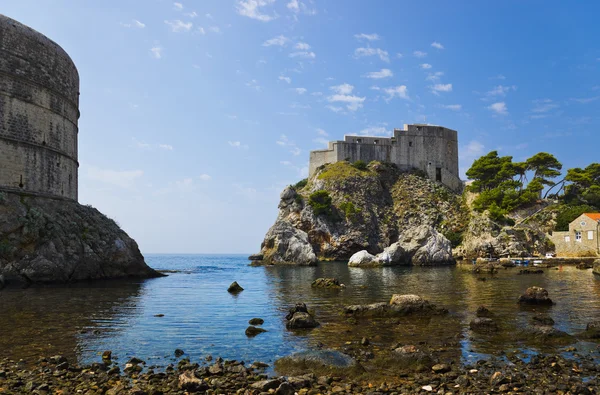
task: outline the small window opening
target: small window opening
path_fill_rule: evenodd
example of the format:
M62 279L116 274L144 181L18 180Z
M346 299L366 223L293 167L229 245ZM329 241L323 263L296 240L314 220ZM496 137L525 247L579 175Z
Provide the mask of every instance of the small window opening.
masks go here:
M409 147L412 147L412 142L409 142Z
M357 144L358 143L362 143L362 139L358 138L360 139L356 139Z
M582 240L582 235L581 231L576 231L575 234L575 240L579 242L583 241Z
M374 144L378 144L380 142L378 140L374 140Z
M21 174L20 179L19 187L22 188L24 187L23 181L23 177Z
M436 181L441 182L442 182L442 172L440 167L437 167L436 170Z

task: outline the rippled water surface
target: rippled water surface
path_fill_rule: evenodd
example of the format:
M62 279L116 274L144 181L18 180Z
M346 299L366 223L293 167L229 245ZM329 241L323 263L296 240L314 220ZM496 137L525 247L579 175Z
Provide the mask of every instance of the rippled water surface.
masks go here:
M65 354L86 363L100 360L101 351L110 350L122 360L134 355L159 365L171 362L175 348L181 348L194 360L211 354L233 359L270 361L298 350L303 350L321 342L334 347L367 335L379 346L387 347L395 343L415 343L421 341L445 343L456 339L456 352L465 360L514 349L532 352L554 347L523 342L516 336L534 314L541 312L553 318L558 329L574 334L584 329L587 322L600 319L600 282L590 271L566 267L560 270L546 269L543 275L517 275L518 269L510 269L483 280L461 267L356 269L341 263L323 263L316 267L249 267L245 256L225 255L148 255L147 262L156 269L178 271L166 277L144 281L118 281L24 289L11 288L0 291L0 357L32 359L40 355ZM450 316L427 319L405 318L389 323L369 321L351 323L340 313L344 305L387 301L395 293L414 293L450 310ZM286 331L284 317L288 308L298 301L303 301L314 311L321 327L310 332L294 333ZM485 336L472 333L468 325L479 305L485 305L496 314L505 335ZM549 308L536 310L519 308L515 299L532 284L546 288L557 304ZM318 290L309 286L318 277L336 277L347 286L341 290ZM263 317L267 331L253 339L244 335L249 318ZM235 297L226 292L227 286L236 279L246 290ZM596 349L596 344L578 342L578 349Z

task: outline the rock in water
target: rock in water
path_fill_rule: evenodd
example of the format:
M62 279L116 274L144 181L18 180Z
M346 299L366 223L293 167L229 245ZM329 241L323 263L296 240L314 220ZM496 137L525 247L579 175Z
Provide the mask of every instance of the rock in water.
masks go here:
M229 286L227 291L230 293L238 293L243 291L244 289L236 282L238 281L235 281Z
M62 283L86 280L126 277L139 277L144 278L163 276L147 266L136 242L120 229L117 223L90 206L85 206L73 201L27 196L12 193L0 192L0 275L6 283Z
M534 286L527 289L524 294L519 297L519 304L542 305L551 305L553 304L552 300L548 297L548 293L546 289Z
M246 336L249 337L254 337L261 333L267 332L267 330L250 325L245 331Z
M316 265L318 261L311 245L309 242L307 233L294 227L288 221L277 221L269 230L263 242L262 247L263 261L267 263L278 264L290 264L304 266L309 266Z
M252 326L261 325L264 323L264 320L260 318L253 318L248 321L249 325L254 325Z
M376 257L365 250L362 250L352 255L349 260L348 266L352 267L356 267L372 265L376 264Z
M498 331L498 326L494 320L490 318L484 317L477 317L470 322L470 329L476 332L494 332Z
M317 327L319 324L309 312L305 304L303 303L297 303L289 312L286 316L287 321L286 326L289 329L308 329Z
M339 280L335 278L318 278L311 283L311 287L316 288L342 288L343 286L344 285L340 284Z

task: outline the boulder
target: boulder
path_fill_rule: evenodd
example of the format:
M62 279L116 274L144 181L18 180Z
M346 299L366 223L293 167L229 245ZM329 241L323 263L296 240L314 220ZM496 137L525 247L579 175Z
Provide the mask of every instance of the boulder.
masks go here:
M375 256L369 253L365 249L352 255L349 260L348 266L352 267L373 266L379 265L378 264Z
M188 370L179 375L179 387L185 391L192 393L204 391L208 390L209 386L201 379L195 376L194 371Z
M549 326L553 326L555 323L553 319L551 317L543 315L537 315L533 317L532 317L530 322L532 325Z
M565 332L548 325L539 325L529 325L525 328L524 333L527 337L531 338L538 341L555 341L564 342L568 343L574 340L573 336Z
M272 264L287 264L303 266L311 266L316 265L318 261L309 240L307 233L293 226L289 222L282 220L278 220L268 231L261 246L261 252L264 262Z
M236 282L238 281L235 281L228 287L227 292L232 293L238 293L243 291L244 289Z
M488 318L493 316L493 313L488 309L484 306L479 306L477 309L476 313L476 317L481 317L479 318L486 317Z
M449 264L454 263L452 253L452 249L450 241L431 226L427 225L422 225L417 227L409 229L403 233L400 245L409 257L413 265Z
M264 257L264 255L260 253L256 253L258 254L253 254L248 257L249 260L252 261L262 261Z
M394 294L389 303L382 302L364 305L351 305L344 308L345 315L375 317L402 316L417 314L434 315L448 313L446 309L436 307L435 305L417 295L400 295Z
M595 339L600 339L600 321L592 321L587 324L586 327L585 333L585 337Z
M289 312L285 317L288 322L286 324L286 328L291 329L308 329L317 327L319 324L309 312L307 306L303 303L297 303L294 307L289 310Z
M394 349L393 356L396 362L402 367L416 369L430 369L434 365L434 361L430 353L424 351L413 345L405 345Z
M318 278L312 282L311 287L316 288L340 288L344 287L344 285L340 283L338 279L334 278Z
M524 294L520 296L518 301L520 304L539 305L551 305L553 304L552 300L548 297L548 293L546 289L534 286L527 289Z
M498 331L498 326L494 320L490 318L484 317L477 317L470 322L470 329L476 332L494 332Z

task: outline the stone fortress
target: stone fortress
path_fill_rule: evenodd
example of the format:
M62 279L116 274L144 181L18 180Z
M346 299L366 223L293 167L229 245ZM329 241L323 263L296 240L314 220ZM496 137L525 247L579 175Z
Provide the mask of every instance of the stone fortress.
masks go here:
M40 33L12 19L0 14L0 190L24 193L40 196L65 198L76 201L78 197L78 158L77 147L79 108L79 75L73 61L61 47Z
M463 188L463 182L459 179L457 131L443 127L425 124L416 124L412 125L404 125L404 129L394 129L392 138L363 136L345 136L343 141L330 141L326 150L310 151L309 176L313 176L319 167L325 164L346 160L353 162L361 160L367 163L374 160L378 161L395 163L399 168L404 170L417 169L426 172L430 179L440 182L456 192L461 192Z

